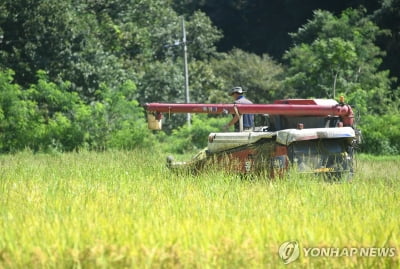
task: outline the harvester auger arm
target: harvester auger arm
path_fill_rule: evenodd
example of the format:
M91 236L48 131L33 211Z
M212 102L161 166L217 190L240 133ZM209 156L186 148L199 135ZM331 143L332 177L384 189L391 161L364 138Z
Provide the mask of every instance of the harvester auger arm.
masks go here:
M333 105L328 104L295 104L285 103L263 104L195 104L157 103L149 103L144 106L148 113L153 113L156 118L161 116L161 113L196 113L219 114L262 114L279 115L302 116L340 116L344 126L353 126L354 120L354 114L351 107L349 105L341 103Z

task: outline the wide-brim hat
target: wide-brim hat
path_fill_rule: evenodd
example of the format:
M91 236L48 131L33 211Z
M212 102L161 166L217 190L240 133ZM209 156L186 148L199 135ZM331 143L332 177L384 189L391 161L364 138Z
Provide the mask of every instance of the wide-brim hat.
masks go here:
M235 87L233 88L229 91L229 95L234 95L232 94L237 93L241 94L245 92L247 92L241 88L243 87Z

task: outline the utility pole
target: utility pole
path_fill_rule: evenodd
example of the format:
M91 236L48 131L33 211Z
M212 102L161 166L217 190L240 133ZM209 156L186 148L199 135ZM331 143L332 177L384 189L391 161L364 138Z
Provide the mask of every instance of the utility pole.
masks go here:
M190 103L189 86L188 66L187 59L187 52L186 35L184 19L182 16L182 33L183 37L182 39L184 58L184 66L185 86L185 101L186 103ZM187 115L187 123L190 128L191 125L191 116L189 112Z

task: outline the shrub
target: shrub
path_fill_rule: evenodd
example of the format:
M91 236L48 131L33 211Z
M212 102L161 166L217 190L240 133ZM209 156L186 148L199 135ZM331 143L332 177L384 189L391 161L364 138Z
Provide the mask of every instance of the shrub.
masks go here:
M365 116L362 120L360 126L363 136L363 143L361 144L361 148L362 152L376 154L393 155L400 154L400 114L391 114L389 115L381 115L383 116L371 115Z
M207 146L208 136L211 132L216 132L221 131L223 125L227 123L227 118L216 117L212 117L205 115L192 115L192 124L190 128L187 124L177 129L173 130L172 134L166 139L167 144L166 146L166 150L171 152L178 153L183 153L188 151L192 151L196 150L201 149Z

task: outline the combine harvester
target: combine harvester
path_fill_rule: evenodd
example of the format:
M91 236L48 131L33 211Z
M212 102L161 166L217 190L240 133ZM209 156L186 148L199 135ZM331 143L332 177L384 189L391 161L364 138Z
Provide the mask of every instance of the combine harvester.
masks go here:
M195 156L189 162L174 162L172 158L167 158L167 165L172 169L183 167L189 168L193 171L199 171L209 164L217 163L232 171L247 174L265 174L271 177L281 176L289 167L293 168L302 173L322 174L330 178L352 177L354 166L354 154L355 148L360 141L360 132L355 129L354 114L352 108L341 98L340 102L330 99L294 99L278 100L271 104L185 104L151 103L145 105L147 112L149 128L155 130L160 130L162 126L162 113L197 113L220 114L236 114L240 116L240 132L220 132L208 134L208 147ZM266 118L266 125L255 127L253 131L243 131L242 114L259 114Z

